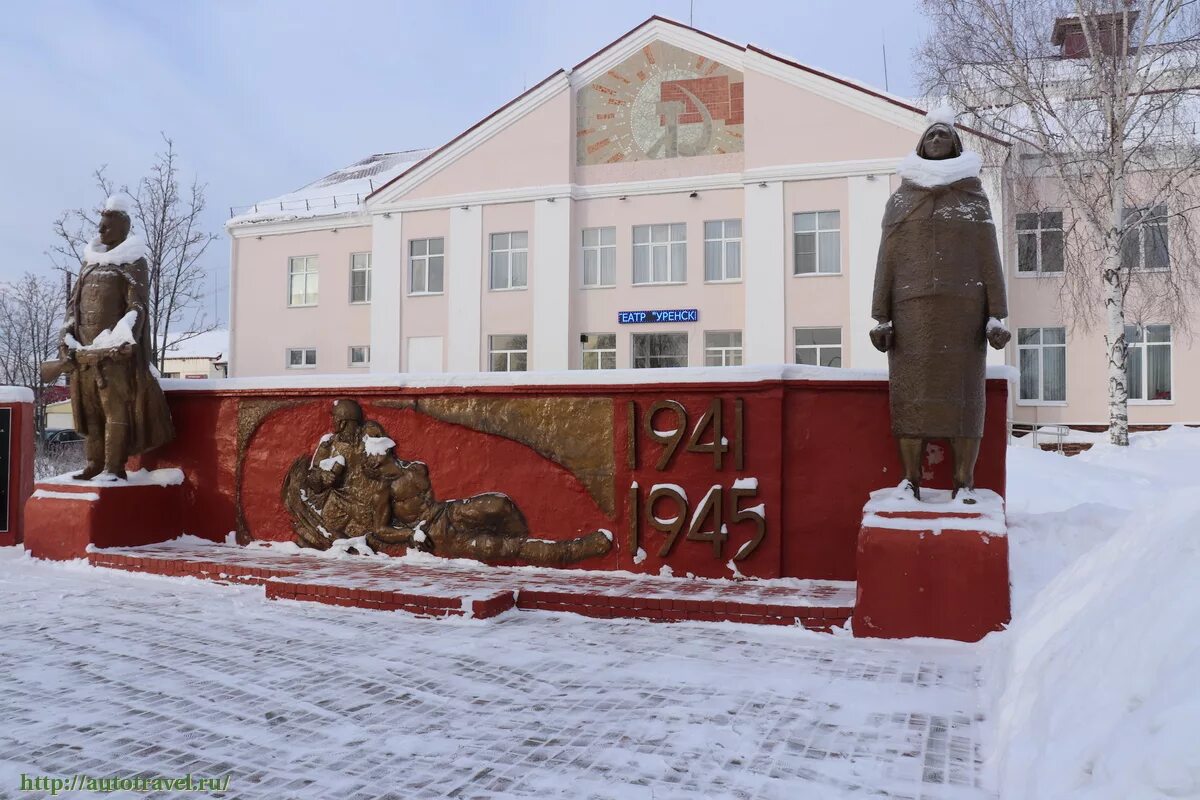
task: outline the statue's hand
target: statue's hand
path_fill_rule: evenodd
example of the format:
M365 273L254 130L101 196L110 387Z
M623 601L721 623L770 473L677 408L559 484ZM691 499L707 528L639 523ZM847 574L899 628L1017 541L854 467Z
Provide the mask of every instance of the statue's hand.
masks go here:
M874 347L881 352L887 352L892 348L894 341L894 328L890 321L885 323L881 323L871 330L869 336Z
M988 342L993 349L1000 350L1004 348L1009 342L1011 338L1011 333L999 319L990 318L986 330L986 337Z

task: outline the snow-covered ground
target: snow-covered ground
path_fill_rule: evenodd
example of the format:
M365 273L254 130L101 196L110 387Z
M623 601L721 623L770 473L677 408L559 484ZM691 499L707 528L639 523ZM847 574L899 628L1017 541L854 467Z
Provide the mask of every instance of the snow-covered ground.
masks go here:
M987 727L988 784L1018 800L1147 800L1200 797L1200 639L1195 630L1200 617L1200 430L1178 427L1157 433L1135 434L1128 450L1100 443L1073 459L1027 449L1009 449L1009 520L1015 621L1008 631L985 640L987 686L996 693Z
M0 797L41 796L19 791L21 776L230 776L229 796L241 798L597 797L602 798L975 798L1127 800L1200 796L1200 639L1192 629L1200 611L1200 431L1177 429L1136 436L1128 451L1101 444L1073 459L1023 448L1010 448L1009 513L1015 616L1013 627L976 645L924 641L882 642L755 626L596 620L537 612L513 612L492 621L433 621L396 614L264 600L261 590L31 561L18 548L0 550Z

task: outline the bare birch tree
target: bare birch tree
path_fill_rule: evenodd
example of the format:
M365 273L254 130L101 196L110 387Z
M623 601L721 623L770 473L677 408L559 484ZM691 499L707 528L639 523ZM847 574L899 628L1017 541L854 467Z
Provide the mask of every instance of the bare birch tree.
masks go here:
M58 281L52 277L27 273L17 281L0 285L0 383L27 387L34 392L35 422L39 432L45 428L43 395L45 388L40 379L40 364L56 357L64 310L64 297Z
M1200 146L1197 128L1200 106L1200 2L1185 0L921 0L933 29L917 55L929 93L944 95L967 112L964 122L1014 143L1013 195L1019 212L1055 207L1062 211L1066 242L1059 300L1071 323L1085 329L1103 319L1110 442L1128 445L1127 324L1168 323L1185 332L1200 288L1200 240L1195 211L1200 205Z
M202 216L206 206L206 186L195 177L188 185L181 182L179 158L171 139L163 135L165 149L156 154L149 173L133 186L123 185L121 189L133 198L134 215L132 233L141 237L146 246L149 278L149 310L154 358L161 371L169 349L217 326L206 314L207 273L200 262L208 247L217 237L203 230ZM64 211L54 222L55 243L47 253L55 268L63 272L67 291L78 272L85 247L96 234L100 212L104 201L117 188L102 166L93 173L100 200L95 208Z

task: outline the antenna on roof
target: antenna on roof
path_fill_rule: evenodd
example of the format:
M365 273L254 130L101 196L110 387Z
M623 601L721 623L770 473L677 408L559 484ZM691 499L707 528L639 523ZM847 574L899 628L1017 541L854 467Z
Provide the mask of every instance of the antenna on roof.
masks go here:
M694 27L694 0L689 0L689 27Z
M883 63L885 90L890 92L890 88L888 78L887 58L886 47L886 34L881 29L881 40Z

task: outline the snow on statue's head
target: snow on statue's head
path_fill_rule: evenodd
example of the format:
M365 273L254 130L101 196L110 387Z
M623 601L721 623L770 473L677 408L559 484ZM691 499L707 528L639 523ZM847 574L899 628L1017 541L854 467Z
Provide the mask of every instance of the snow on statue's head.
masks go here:
M121 193L116 193L107 198L100 218L99 233L101 241L109 251L126 240L129 234L131 226L131 214L132 202L128 196Z
M916 150L917 155L928 160L941 160L958 157L963 153L963 144L955 128L955 112L943 103L926 114L928 126L922 135Z

